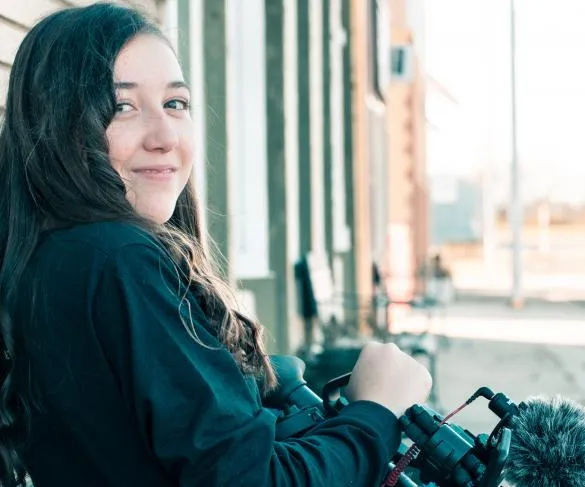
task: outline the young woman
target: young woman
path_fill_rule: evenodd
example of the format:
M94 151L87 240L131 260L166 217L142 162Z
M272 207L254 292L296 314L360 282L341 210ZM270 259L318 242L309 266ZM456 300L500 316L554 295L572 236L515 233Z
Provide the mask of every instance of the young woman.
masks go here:
M430 376L422 366L392 345L366 345L354 370L348 394L352 402L337 418L324 422L301 439L275 442L275 416L262 406L262 393L275 385L275 377L263 348L260 327L233 310L227 288L216 276L205 253L191 177L195 141L189 111L190 94L174 52L159 30L133 9L102 3L83 8L72 8L50 15L31 30L18 50L10 79L5 115L0 134L0 484L4 487L22 486L25 469L37 487L296 486L372 486L380 482L400 437L396 418L412 403L424 401L430 389Z

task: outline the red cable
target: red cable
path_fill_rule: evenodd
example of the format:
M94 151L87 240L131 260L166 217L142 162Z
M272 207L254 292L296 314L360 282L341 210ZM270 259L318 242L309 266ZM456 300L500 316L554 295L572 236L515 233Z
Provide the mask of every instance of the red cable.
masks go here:
M447 420L454 416L454 415L458 413L467 406L469 405L469 402L465 402L453 411L446 416L441 422L439 426L441 426L445 424Z
M394 469L390 473L384 482L381 487L394 487L397 483L401 474L411 461L417 456L420 451L418 447L414 443L408 450L404 456L400 459Z

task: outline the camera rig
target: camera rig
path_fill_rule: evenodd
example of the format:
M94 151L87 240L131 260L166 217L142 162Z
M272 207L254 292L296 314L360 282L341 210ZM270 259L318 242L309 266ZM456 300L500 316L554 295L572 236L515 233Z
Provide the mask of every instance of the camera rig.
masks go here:
M444 417L424 405L413 405L398 419L404 436L399 451L389 462L388 475L383 485L409 487L432 485L443 487L497 487L502 479L511 439L510 424L520 407L502 393L494 394L488 387L482 387L452 413ZM324 387L321 397L310 389L304 379L305 363L296 356L272 355L271 360L279 380L279 385L264 401L264 406L279 410L276 433L277 441L304 435L320 422L337 415L348 403L343 394L343 388L349 383L350 373L331 379ZM488 400L488 407L500 420L492 432L475 435L459 425L447 422L451 417L480 396Z

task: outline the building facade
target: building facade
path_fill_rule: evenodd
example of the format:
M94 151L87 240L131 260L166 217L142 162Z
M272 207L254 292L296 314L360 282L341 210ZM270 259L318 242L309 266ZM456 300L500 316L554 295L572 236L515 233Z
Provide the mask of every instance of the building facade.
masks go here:
M388 289L391 296L397 300L410 300L415 294L424 293L423 282L416 277L426 260L429 241L429 210L426 163L426 134L427 126L425 101L426 93L426 75L424 61L424 0L391 0L392 75L387 93L387 104L389 112L388 137L389 141L388 180L389 200L389 221L387 247L388 257L387 268Z
M417 53L416 37L412 11L407 12L405 0L145 0L137 2L155 16L175 46L192 90L192 114L197 145L195 177L200 199L205 207L204 224L213 244L207 249L218 256L222 273L233 285L245 310L265 324L270 352L293 353L307 341L309 331L299 314L299 290L293 268L306 255L326 269L332 296L347 298L333 306L336 316L364 334L374 291L373 265L385 272L392 293L412 294L415 270L426 249L427 230L425 173L424 69ZM72 5L91 3L84 0L33 0L0 3L0 111L14 54L27 29L43 14ZM413 75L406 79L395 67L397 47L414 55L406 59Z

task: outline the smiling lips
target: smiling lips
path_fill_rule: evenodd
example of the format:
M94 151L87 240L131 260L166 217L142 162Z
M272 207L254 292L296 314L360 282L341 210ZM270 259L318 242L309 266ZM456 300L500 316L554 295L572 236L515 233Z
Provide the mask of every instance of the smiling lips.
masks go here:
M133 173L152 180L161 181L167 180L173 177L173 175L177 172L177 168L172 166L153 166L149 167L144 167L131 170Z

